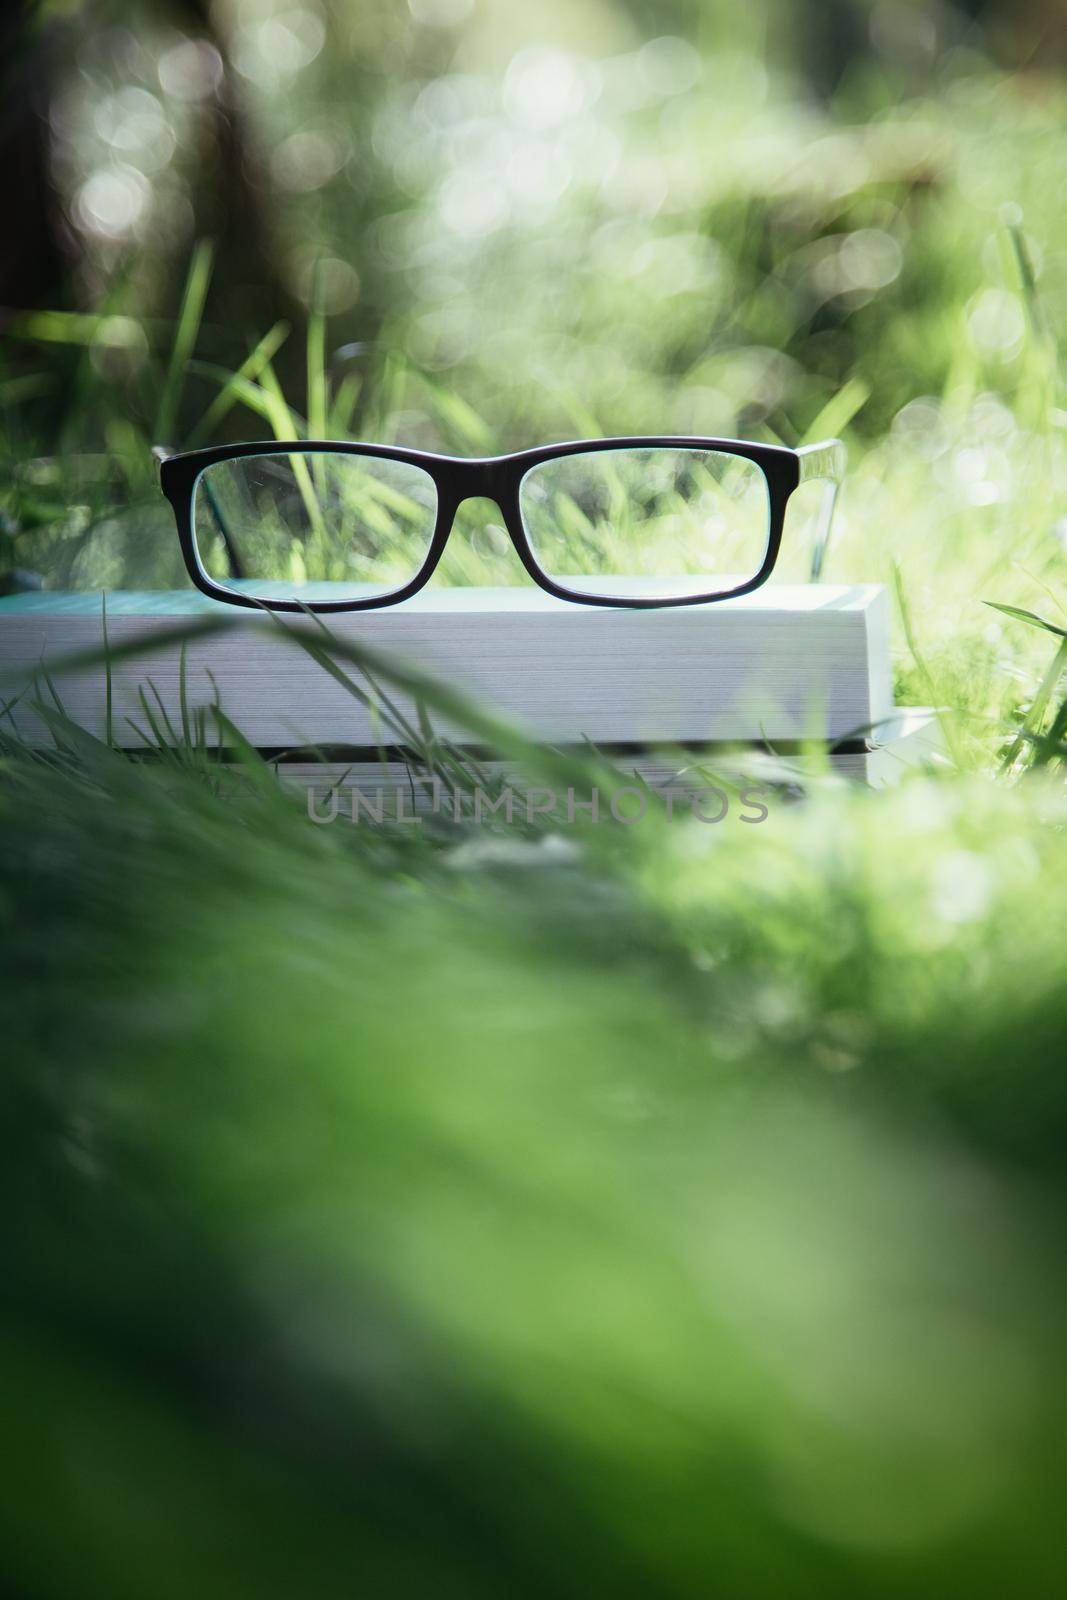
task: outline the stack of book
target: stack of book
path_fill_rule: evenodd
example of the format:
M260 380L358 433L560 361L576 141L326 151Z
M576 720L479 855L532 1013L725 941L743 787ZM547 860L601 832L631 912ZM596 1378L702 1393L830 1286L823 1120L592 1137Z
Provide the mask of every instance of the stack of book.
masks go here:
M186 727L199 709L220 705L226 717L201 717L208 738L225 745L235 728L293 780L321 787L335 773L409 786L412 750L402 728L427 726L418 683L468 699L542 743L563 747L593 745L617 763L659 782L697 754L708 761L741 747L801 765L817 746L837 771L876 782L932 745L934 719L929 712L897 710L893 704L886 597L880 585L770 587L714 605L636 611L586 607L556 600L535 588L428 588L401 606L322 619L338 644L371 651L376 666L369 679L350 660L339 663L361 691L358 696L293 639L294 633L329 651L330 639L311 618L272 620L186 592L107 595L91 594L29 593L0 599L0 673L10 718L25 738L47 739L48 729L33 706L47 672L68 716L101 738L109 725L116 743L144 749L147 699L157 726ZM485 730L432 706L428 717L436 734L460 746L485 746ZM402 691L391 680L388 662L403 663ZM109 666L100 658L106 629ZM190 625L202 631L179 644Z

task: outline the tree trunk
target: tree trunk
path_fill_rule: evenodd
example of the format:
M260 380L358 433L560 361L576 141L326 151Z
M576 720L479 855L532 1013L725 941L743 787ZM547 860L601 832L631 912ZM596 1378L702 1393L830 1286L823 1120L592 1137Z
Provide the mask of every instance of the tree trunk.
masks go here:
M35 26L36 0L19 0L9 9L0 7L0 169L4 175L4 222L0 229L0 314L32 307L61 305L66 301L70 259L60 205L50 177L48 118L56 68L55 31Z

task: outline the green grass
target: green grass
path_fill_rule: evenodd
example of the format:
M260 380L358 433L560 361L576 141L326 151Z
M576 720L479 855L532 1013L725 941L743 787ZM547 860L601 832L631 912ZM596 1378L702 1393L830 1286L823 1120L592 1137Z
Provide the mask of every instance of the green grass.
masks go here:
M1062 929L1067 873L1059 789L922 779L875 799L829 783L802 807L773 806L767 824L586 830L563 857L535 836L313 826L255 765L137 763L83 739L49 757L5 742L2 756L4 1124L11 1132L0 1188L7 1218L5 1562L32 1594L350 1594L353 1569L381 1593L702 1594L713 1571L737 1594L1043 1593L1054 1583L1059 1441L1064 1423Z

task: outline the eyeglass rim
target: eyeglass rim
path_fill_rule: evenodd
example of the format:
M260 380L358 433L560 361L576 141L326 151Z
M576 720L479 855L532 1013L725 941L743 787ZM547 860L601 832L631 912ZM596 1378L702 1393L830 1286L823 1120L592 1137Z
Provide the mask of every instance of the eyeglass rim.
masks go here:
M557 442L497 456L463 457L362 441L317 439L250 441L183 452L154 447L162 491L173 509L185 567L195 587L214 600L258 611L333 613L375 610L398 605L420 591L431 578L446 547L459 505L468 498L489 498L497 504L526 574L544 591L569 603L618 609L647 610L716 603L752 592L766 583L778 561L788 500L801 482L820 477L831 486L830 507L844 471L845 449L837 439L797 448L717 437L670 435L642 435ZM756 575L735 587L676 597L625 597L591 594L561 586L536 561L522 517L519 498L520 482L533 467L563 457L609 451L659 448L697 450L733 455L750 461L762 471L768 489L769 527L764 561ZM200 561L194 530L194 499L198 478L210 467L233 459L289 455L341 454L399 461L425 470L437 489L436 524L421 568L409 582L380 596L355 600L309 601L266 599L241 594L212 579Z

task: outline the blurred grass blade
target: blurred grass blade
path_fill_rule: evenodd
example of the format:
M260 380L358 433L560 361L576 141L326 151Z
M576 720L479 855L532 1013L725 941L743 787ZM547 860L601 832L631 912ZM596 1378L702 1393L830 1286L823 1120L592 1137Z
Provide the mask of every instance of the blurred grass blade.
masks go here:
M1037 283L1037 275L1031 255L1029 244L1021 224L1015 220L1007 222L1007 230L1016 269L1022 291L1022 296L1033 336L1044 344L1049 341L1049 332Z
M354 412L362 390L362 378L356 371L346 375L337 389L329 414L328 431L330 437L344 437L350 434Z
M237 371L231 371L214 363L195 359L188 362L187 371L195 375L210 378L231 391L232 399L231 404L242 403L273 426L272 419L277 413L270 396L257 382Z
M223 709L217 700L210 708L210 713L228 752L235 758L242 771L252 782L254 788L259 794L268 796L286 810L288 803L272 769Z
M284 397L281 387L268 358L263 364L261 378L258 384L236 373L228 374L222 369L208 363L190 363L190 369L216 378L232 388L233 394L268 423L276 439L293 442L306 432L306 427L293 413ZM325 535L325 521L305 455L292 455L291 466L313 529L319 538Z
M154 426L155 443L169 443L175 426L188 362L196 343L213 267L214 245L210 240L200 240L194 249L187 277L170 358Z
M157 689L150 678L146 684L154 695L162 715L161 719L157 717L149 702L144 685L139 685L137 691L138 699L152 738L147 737L131 717L126 719L148 746L173 765L178 762L178 748L171 729L168 738L169 723Z
M306 424L291 410L272 365L269 360L264 366L258 385L264 398L265 413L275 432L276 438L283 440L294 440L306 434Z
M58 749L80 760L88 767L112 757L117 767L122 761L122 756L68 717L62 709L57 709L40 700L30 700L26 704L46 726Z
M145 343L144 331L138 319L125 315L104 313L90 314L46 310L26 313L14 319L4 332L10 337L19 337L37 342L54 343L83 347L95 346L112 349L142 349Z
M326 438L327 418L327 384L325 358L325 319L320 268L316 265L313 275L311 308L309 314L306 341L306 388L308 431L312 438Z
M196 745L190 718L188 696L187 644L182 642L179 654L179 707L183 741L190 749Z
M268 416L278 438L284 440L296 440L299 436L297 426L272 366L267 362L262 375L261 387L266 397ZM293 454L290 459L290 464L316 538L324 539L326 526L316 486L308 469L308 459L305 455Z
M338 639L316 616L322 638L287 623L277 614L270 619L363 704L367 694L337 664L342 661L360 668L364 673L380 675L415 701L420 699L440 716L472 733L493 752L518 761L533 771L552 776L561 783L576 785L590 782L591 770L588 760L533 741L511 723L463 693L389 653L360 642ZM607 790L616 776L607 767L602 772Z
M80 670L107 662L112 665L127 659L161 651L171 646L200 640L234 627L235 619L227 615L214 615L128 639L119 644L95 645L57 657L49 663L51 673L60 674ZM0 682L24 676L25 668L9 667L0 672Z
M1035 764L1047 765L1054 759L1063 760L1065 748L1064 739L1067 734L1067 696L1061 702L1043 741ZM1059 653L1064 656L1064 665L1067 666L1067 648Z
M109 748L113 748L113 696L112 659L107 624L106 593L101 592L101 610L102 638L104 654L105 682L105 732L106 742ZM184 654L184 643L182 649Z
M871 393L869 385L858 377L853 377L838 391L816 416L800 442L806 444L839 437L866 403Z
M322 440L327 437L327 405L328 389L325 362L325 320L320 266L317 262L312 275L311 301L306 338L306 392L308 436L313 439ZM323 456L310 457L310 468L318 501L326 496L326 461Z
M290 330L288 322L278 321L259 341L244 362L232 373L225 375L223 386L187 439L187 447L192 448L208 437L234 406L248 395L242 380L254 380L273 358L288 336ZM189 362L188 370L203 371L215 375L223 370Z
M1003 758L1001 764L1001 772L1009 771L1015 764L1025 744L1040 738L1040 727L1051 699L1067 667L1067 636L1061 642L1051 662L1042 677L1017 736Z
M913 627L910 608L905 591L900 564L894 560L889 564L902 627L910 654L922 679L927 703L937 711L949 751L956 766L962 767L963 757L951 718L943 714L939 709L940 699L932 675L920 647Z
M1061 638L1067 638L1067 630L1030 611L1002 603L986 601L986 605L1014 619L1043 630Z
M434 409L439 419L460 445L479 451L487 452L494 447L494 434L492 428L474 409L471 405L455 392L423 376L422 381L431 398Z

